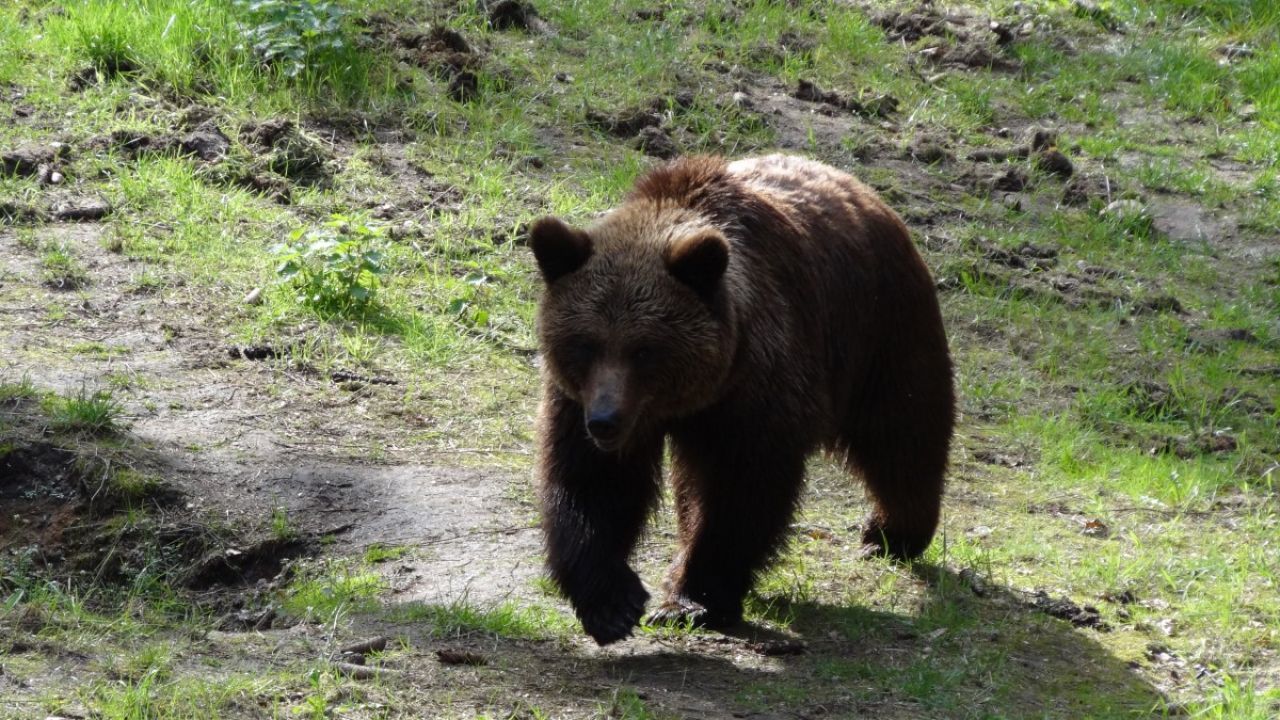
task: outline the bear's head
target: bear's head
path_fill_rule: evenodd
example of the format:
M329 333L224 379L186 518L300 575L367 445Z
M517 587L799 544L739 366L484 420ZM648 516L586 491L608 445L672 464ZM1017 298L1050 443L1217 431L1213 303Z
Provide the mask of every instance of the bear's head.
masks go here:
M662 422L703 408L714 399L728 374L736 345L736 326L730 309L732 293L726 292L731 247L721 231L691 211L625 205L584 230L572 227L555 218L542 218L531 227L529 242L546 285L538 316L538 332L548 379L582 407L588 435L602 451L623 451L637 434L661 430Z

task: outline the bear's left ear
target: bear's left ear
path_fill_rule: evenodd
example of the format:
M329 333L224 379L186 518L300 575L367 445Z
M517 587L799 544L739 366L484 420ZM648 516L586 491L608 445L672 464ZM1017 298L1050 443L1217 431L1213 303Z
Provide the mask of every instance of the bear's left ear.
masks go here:
M690 287L704 299L711 299L726 270L729 259L729 243L722 233L713 229L704 229L675 241L667 250L666 259L668 270L678 279Z
M570 227L555 217L543 217L534 223L530 230L529 243L545 281L549 284L562 277L579 269L589 258L592 253L592 240L586 232Z

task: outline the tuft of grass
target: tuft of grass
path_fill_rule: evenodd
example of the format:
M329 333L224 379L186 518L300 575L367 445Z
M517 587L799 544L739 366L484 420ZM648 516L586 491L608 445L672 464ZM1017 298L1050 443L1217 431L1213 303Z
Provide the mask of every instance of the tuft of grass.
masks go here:
M276 507L272 512L270 520L270 529L272 537L280 541L289 541L298 538L298 530L292 523L285 508Z
M45 283L50 286L59 289L72 290L86 286L89 282L89 276L82 263L65 247L59 246L46 249L41 256L42 277Z
M378 596L385 587L384 581L376 572L344 562L336 561L326 561L306 569L287 587L281 608L294 617L315 618L326 621L337 614L355 612L366 612L378 607Z
M39 394L29 376L24 374L21 380L17 382L0 382L0 403L8 403L19 400L27 400L36 398Z
M407 556L412 552L412 548L401 546L392 546L379 543L374 543L367 547L362 556L365 563L372 565L401 559Z
M48 414L51 428L60 432L83 433L94 435L100 435L112 433L118 429L118 420L123 408L119 402L115 400L111 391L107 390L90 391L87 386L83 386L74 395L46 396L45 409Z
M131 502L140 501L152 495L165 484L161 479L153 475L130 468L120 468L112 472L109 479L109 491L112 496Z
M575 619L561 611L546 605L505 602L489 608L477 607L464 599L446 604L408 603L388 608L384 614L386 619L393 622L426 626L436 636L461 636L479 633L513 639L543 639L578 632L580 628Z

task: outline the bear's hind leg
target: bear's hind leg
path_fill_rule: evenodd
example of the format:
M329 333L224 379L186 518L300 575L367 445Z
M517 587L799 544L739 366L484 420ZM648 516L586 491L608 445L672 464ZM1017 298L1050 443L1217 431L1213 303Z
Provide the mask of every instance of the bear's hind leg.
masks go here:
M920 556L930 545L938 524L953 423L953 397L949 362L943 349L933 362L899 363L890 373L882 374L852 411L841 443L848 452L849 470L861 475L875 506L864 527L862 539L864 555L907 560Z

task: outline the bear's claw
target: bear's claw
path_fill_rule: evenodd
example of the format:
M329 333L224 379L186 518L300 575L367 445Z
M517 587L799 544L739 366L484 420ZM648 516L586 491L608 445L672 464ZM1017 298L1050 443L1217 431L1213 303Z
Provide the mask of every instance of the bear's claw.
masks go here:
M665 602L646 617L645 625L677 625L688 624L693 627L702 627L714 629L728 629L741 622L741 611L731 612L716 609L690 599L686 595L668 596Z

